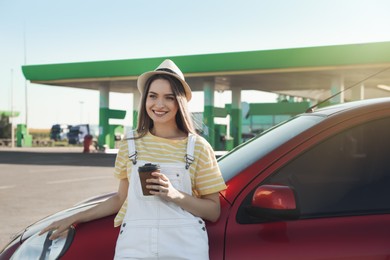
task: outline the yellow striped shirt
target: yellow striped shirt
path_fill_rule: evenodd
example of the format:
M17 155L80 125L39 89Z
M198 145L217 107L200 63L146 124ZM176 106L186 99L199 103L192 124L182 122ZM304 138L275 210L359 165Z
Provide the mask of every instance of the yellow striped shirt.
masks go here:
M193 192L197 196L205 195L215 193L220 191L226 189L226 186L217 163L213 149L207 141L202 136L197 136L195 145L194 154L195 159L189 169ZM142 138L135 140L135 144L138 155L138 160L156 163L171 163L184 162L184 157L186 153L188 138L180 140L176 140L161 138L149 133ZM116 158L114 174L117 178L121 179L128 178L130 181L130 175L132 168L132 162L128 157L128 144L126 139L120 142L118 154ZM114 225L118 226L121 224L127 209L127 199L116 216Z

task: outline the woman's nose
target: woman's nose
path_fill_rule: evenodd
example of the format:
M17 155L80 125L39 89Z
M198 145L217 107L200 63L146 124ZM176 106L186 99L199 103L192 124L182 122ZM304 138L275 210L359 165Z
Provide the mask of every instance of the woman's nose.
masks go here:
M157 107L163 107L164 105L164 103L162 99L158 99L156 103Z

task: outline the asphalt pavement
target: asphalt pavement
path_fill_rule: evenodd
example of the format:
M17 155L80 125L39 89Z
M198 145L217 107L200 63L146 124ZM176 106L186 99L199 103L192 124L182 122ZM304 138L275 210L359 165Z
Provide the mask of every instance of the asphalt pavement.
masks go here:
M38 148L8 148L0 147L0 250L9 241L12 236L30 224L48 215L67 208L90 197L117 190L118 181L113 175L113 170L116 153L83 153L81 147L60 147Z

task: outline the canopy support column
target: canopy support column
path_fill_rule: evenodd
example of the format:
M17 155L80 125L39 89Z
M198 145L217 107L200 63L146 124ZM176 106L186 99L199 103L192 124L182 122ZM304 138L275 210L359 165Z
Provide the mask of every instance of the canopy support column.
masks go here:
M213 147L215 147L215 136L214 132L215 127L214 122L214 91L215 87L213 82L207 81L205 81L203 86L204 96L204 102L203 123L204 123L203 134L205 138L210 144Z
M109 109L109 89L108 85L104 84L99 86L99 134L98 143L99 147L104 147L109 136L109 122L108 124L109 118L108 119Z
M344 80L341 76L339 77L335 77L332 79L330 91L331 93L331 95L335 95L336 93L340 92L339 94L332 98L331 98L330 102L331 104L335 104L344 103L345 99L344 86Z
M141 101L141 96L140 92L136 90L136 91L133 92L133 123L132 128L135 129L137 127L138 123L139 106Z
M232 91L232 105L231 109L230 128L230 134L234 139L234 147L242 143L242 120L241 99L241 89L239 88L233 88Z

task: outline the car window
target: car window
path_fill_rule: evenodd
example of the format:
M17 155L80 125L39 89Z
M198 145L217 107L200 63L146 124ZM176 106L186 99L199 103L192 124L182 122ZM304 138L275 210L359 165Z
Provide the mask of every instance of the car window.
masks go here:
M324 117L312 115L301 115L278 125L266 131L236 148L231 152L219 159L219 165L225 181L229 180L248 166L252 164L288 140L303 132L304 131L323 120Z
M383 213L390 213L390 207L390 133L389 129L390 123L390 118L386 118L369 122L352 128L334 136L317 145L294 160L264 182L268 184L275 184L279 183L291 186L296 190L301 212L303 218L329 216L352 215Z

